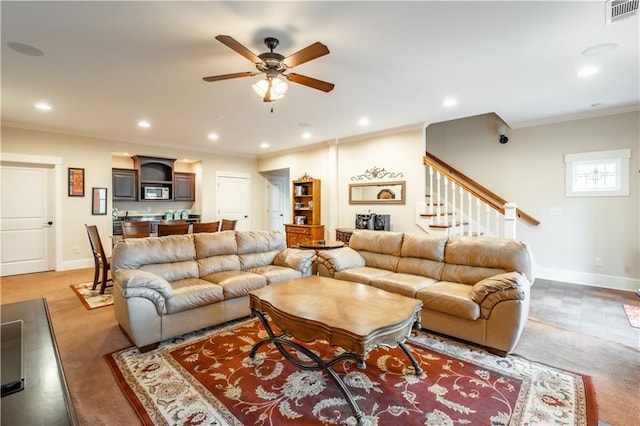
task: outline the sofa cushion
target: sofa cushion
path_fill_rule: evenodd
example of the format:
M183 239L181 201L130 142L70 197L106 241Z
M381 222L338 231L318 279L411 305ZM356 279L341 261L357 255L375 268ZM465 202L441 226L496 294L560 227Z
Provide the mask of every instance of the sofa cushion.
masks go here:
M276 231L243 231L241 232L236 232L237 246L237 254L241 255L251 253L262 253L282 250L287 247L282 232Z
M472 286L460 283L440 281L417 291L416 298L423 302L423 309L436 311L466 319L475 320L480 317L480 306L471 299ZM427 329L428 325L422 324Z
M231 270L214 273L205 276L201 279L217 284L223 288L224 300L247 296L249 291L261 288L267 286L267 280L264 276L251 272L236 270Z
M472 300L480 305L481 311L481 317L486 319L490 318L491 311L496 304L502 301L509 300L524 300L525 296L525 286L530 285L524 275L518 272L510 272L481 280L472 287L471 296Z
M533 263L529 249L523 242L515 240L489 237L479 237L457 236L450 237L445 249L445 264L442 274L442 280L473 284L485 278L502 273L517 271L522 272L532 283L534 279L531 267Z
M427 259L441 263L444 262L445 248L448 238L447 236L432 235L430 234L424 235L404 234L400 255L403 257Z
M218 302L223 301L223 287L204 280L196 278L180 280L171 283L173 290L173 296L166 300L166 310L168 314L171 314L196 308Z
M196 253L193 241L193 234L187 235L174 235L162 237L152 237L144 238L124 239L117 242L113 252L112 265L114 270L121 269L139 269L143 265L168 263L189 261L195 259Z
M240 270L241 268L240 259L238 255L234 254L229 254L225 255L221 255L202 258L197 260L200 277L219 272L234 270Z
M436 282L438 282L435 279L423 276L403 273L392 273L378 278L374 278L371 282L371 286L387 291L408 297L415 298L416 293L423 288Z
M341 271L336 271L333 278L341 280L356 282L369 285L371 284L372 280L387 275L392 274L392 272L384 269L379 269L366 266L362 267L357 267L348 269Z
M201 233L192 234L194 239L195 249L197 259L209 258L209 257L225 255L233 255L237 254L237 245L235 231L231 232Z
M241 254L238 256L240 261L240 266L242 270L249 270L256 267L270 265L273 261L276 256L279 252L279 250L274 250L270 251L254 253Z
M142 265L139 270L146 271L160 276L170 282L171 282L183 279L193 278L197 278L199 275L198 263L194 260L190 260L188 261L163 263Z
M265 277L267 281L267 286L277 282L299 278L303 276L301 272L297 270L286 267L274 265L266 265L264 266L260 266L253 268L248 269L247 272L259 274Z
M377 253L386 254L394 256L400 256L403 237L403 233L393 232L386 232L363 230L355 230L349 241L349 247L355 250L362 251L373 251Z

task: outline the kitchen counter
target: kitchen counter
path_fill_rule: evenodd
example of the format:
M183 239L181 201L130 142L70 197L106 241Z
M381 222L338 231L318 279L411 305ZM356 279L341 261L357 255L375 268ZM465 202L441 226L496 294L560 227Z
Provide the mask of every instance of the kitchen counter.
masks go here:
M126 216L124 215L119 216L113 220L113 235L116 236L122 235L122 228L121 223L125 221L150 221L152 226L152 234L157 234L157 226L163 219L164 221L165 214L157 214L147 213L149 214L139 215L140 214ZM200 222L200 214L189 214L189 218L186 219L187 223L196 223Z

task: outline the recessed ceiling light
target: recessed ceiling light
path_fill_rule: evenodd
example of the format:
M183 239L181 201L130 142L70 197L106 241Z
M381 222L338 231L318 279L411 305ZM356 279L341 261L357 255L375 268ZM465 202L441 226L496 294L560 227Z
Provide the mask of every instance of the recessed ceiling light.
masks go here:
M359 119L358 124L363 127L368 126L370 124L370 120L366 117L363 117Z
M142 128L150 128L151 126L150 122L146 120L142 120L138 122L138 126Z
M270 147L269 143L265 142L262 142L260 145L261 148L264 149L268 149Z
M208 134L208 139L214 141L219 139L219 135L217 133L213 133L213 132Z
M452 97L446 97L443 102L443 106L448 107L452 107L456 105L457 105L458 102L456 98Z
M594 75L598 73L600 69L594 66L588 66L583 68L577 73L578 78L579 77L589 77Z
M303 133L302 133L301 137L304 139L310 139L312 135L310 132L305 132Z
M35 107L40 110L44 111L48 111L52 110L52 106L47 103L43 102L38 102L40 103L35 104Z
M602 44L594 45L582 51L582 56L594 56L603 54L609 52L613 50L617 47L617 43L604 43Z

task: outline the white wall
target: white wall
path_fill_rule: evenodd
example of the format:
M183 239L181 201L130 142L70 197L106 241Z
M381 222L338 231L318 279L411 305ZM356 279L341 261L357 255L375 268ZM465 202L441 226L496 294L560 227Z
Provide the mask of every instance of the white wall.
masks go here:
M133 155L142 155L181 159L186 158L202 160L199 165L193 167L198 175L196 192L198 200L192 213L201 213L203 221L214 220L216 208L215 195L215 174L216 170L251 174L251 202L251 229L265 229L264 198L264 178L257 173L255 159L225 156L129 143L7 127L3 126L1 152L12 153L63 157L63 178L61 183L62 203L62 217L57 218L55 227L56 234L62 236L62 264L57 265L58 270L73 269L94 266L84 224L97 224L107 255L111 250L109 237L112 233L111 199L112 189L112 180L111 171L114 152L127 152ZM85 197L67 197L67 167L85 168ZM92 187L107 187L109 196L106 216L95 216L91 214L91 199L90 195ZM162 202L158 204L142 203L129 203L125 206L138 210L138 206L142 206L144 211L149 204L159 213L163 213L174 204ZM74 253L74 247L79 247L79 253Z
M312 177L321 179L322 191L322 222L325 226L325 238L335 240L335 227L355 227L355 214L371 212L391 215L391 230L402 232L420 232L415 223L415 203L424 199L424 166L421 161L424 154L424 138L422 128L381 135L376 135L350 140L337 140L329 143L312 146L307 149L278 155L266 156L259 159L258 168L262 173L287 168L291 170L290 176L293 181L306 173ZM368 180L363 182L406 181L406 204L373 205L350 205L348 191L351 178L364 173L374 167L397 173L403 173L403 177Z
M504 145L498 143L496 115L491 114L430 125L427 129L427 150L470 177L518 206L541 222L539 226L531 226L519 221L517 227L517 238L527 242L532 249L537 267L537 276L556 280L631 290L640 288L640 194L638 171L640 144L640 113L626 113L508 130L509 142ZM564 154L609 150L631 148L630 197L565 197ZM562 209L562 215L551 215L551 209ZM602 266L596 266L595 258L602 260Z

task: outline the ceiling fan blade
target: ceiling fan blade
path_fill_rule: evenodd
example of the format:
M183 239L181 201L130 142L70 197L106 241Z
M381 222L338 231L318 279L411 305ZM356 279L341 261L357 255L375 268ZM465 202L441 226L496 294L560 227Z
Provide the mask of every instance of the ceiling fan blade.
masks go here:
M286 75L287 79L296 83L300 84L319 90L326 92L330 92L335 86L334 84L313 78L303 75L294 73L290 73Z
M252 62L257 63L261 62L261 59L247 48L230 36L226 35L219 35L214 37L219 41L246 58Z
M316 42L285 58L283 62L289 67L291 68L330 53L330 52L327 46L319 42Z
M250 72L238 72L240 73L235 73L215 76L203 77L203 80L208 82L212 82L229 79L245 77L250 77L255 75L258 73Z

